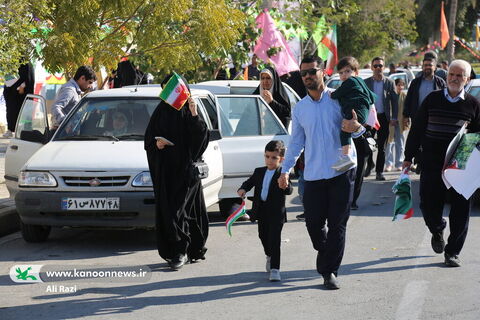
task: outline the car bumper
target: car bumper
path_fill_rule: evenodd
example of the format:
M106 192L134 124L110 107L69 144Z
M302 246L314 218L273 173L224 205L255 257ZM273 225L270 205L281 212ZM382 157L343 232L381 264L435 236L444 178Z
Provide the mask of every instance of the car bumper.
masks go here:
M18 213L23 223L35 225L64 226L101 227L133 227L138 228L151 227L155 227L155 205L153 192L65 192L25 191L20 190L15 196L15 202ZM120 210L62 210L62 198L114 198L116 197L120 199Z

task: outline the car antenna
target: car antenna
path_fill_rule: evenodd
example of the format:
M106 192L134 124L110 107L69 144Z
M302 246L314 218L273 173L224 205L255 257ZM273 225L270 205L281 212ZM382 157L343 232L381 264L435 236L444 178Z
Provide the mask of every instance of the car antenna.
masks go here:
M134 90L134 92L138 92L138 87L142 82L144 78L147 74L146 72L145 72L137 83L136 86ZM136 72L139 71L141 70L136 70Z

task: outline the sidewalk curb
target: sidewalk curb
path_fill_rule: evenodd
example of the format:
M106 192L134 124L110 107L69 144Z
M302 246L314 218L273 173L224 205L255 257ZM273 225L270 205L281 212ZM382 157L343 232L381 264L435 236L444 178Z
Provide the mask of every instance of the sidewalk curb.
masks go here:
M19 230L19 224L20 220L13 200L7 199L0 199L0 237L10 234Z

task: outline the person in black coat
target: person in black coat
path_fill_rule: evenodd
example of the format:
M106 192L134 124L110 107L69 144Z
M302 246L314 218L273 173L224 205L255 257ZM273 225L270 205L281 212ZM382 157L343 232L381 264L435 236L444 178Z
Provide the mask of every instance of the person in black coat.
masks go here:
M286 128L288 129L289 124L291 119L291 107L288 96L279 76L275 70L271 67L267 67L260 71L260 84L257 88L253 93L261 95L262 97L269 105Z
M200 160L208 145L209 134L206 124L198 115L195 101L190 97L187 104L178 111L163 101L157 107L153 113L145 133L145 147L155 195L157 244L159 255L168 262L171 268L175 270L180 269L188 259L193 260L203 259L206 251L205 245L208 235L208 219L201 181L195 170L194 162ZM162 140L156 139L156 137L164 137L175 145L168 145ZM161 84L166 84L171 76L168 76Z
M34 94L34 86L35 80L34 69L31 63L21 64L18 70L18 79L10 86L5 86L4 93L5 100L6 104L6 110L7 126L10 133L14 132L18 116L22 105L25 98L27 94Z
M282 141L276 140L272 140L265 146L265 160L266 166L255 169L253 175L241 185L237 192L240 197L244 198L247 192L255 187L252 211L258 220L258 227L259 237L262 243L267 260L266 269L270 274L270 281L280 281L280 255L281 233L283 225L286 220L286 210L285 206L286 196L292 194L292 187L290 182L286 189L281 189L277 182L281 172L281 163L283 160L285 152L285 147Z

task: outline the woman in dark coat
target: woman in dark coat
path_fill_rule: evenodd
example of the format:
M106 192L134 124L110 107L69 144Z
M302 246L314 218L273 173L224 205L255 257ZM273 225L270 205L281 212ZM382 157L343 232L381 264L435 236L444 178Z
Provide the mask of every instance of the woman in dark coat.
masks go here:
M19 79L10 87L5 87L4 91L4 95L6 104L6 114L8 129L10 132L14 132L18 116L22 105L25 98L27 94L33 94L34 90L35 76L33 67L31 63L21 64L18 70Z
M152 115L145 133L145 148L154 189L156 209L156 226L157 244L159 255L168 262L171 268L175 270L180 269L188 259L193 260L203 259L206 251L205 245L208 235L208 219L201 182L194 168L194 162L200 159L208 144L209 134L206 124L197 114L197 108L193 99L189 98L185 105L178 111L163 101L157 107ZM175 145L167 145L160 140L157 141L155 137L164 137ZM166 84L171 76L168 76L161 84Z
M257 88L252 94L260 94L263 98L269 105L286 128L288 129L291 117L291 107L288 96L279 76L275 70L271 67L267 67L260 71L260 84Z

